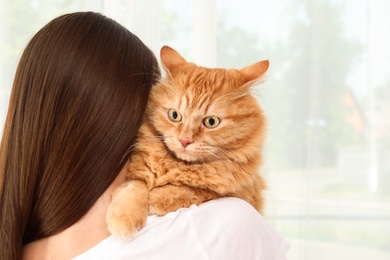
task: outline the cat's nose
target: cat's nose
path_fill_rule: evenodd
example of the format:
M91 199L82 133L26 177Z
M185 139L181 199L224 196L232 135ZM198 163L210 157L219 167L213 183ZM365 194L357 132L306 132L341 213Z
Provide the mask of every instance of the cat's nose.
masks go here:
M180 142L183 148L186 148L188 145L192 143L192 140L188 139L179 139Z

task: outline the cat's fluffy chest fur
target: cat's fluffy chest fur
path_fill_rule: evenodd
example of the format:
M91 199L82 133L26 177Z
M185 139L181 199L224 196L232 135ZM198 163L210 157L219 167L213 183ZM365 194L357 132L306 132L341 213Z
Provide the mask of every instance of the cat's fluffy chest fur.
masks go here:
M240 70L206 69L187 62L175 51L167 46L162 48L161 59L169 75L153 88L151 94L145 120L140 130L135 151L132 155L128 166L129 172L127 176L129 181L115 192L107 216L108 227L112 234L121 237L133 235L144 225L148 213L162 215L193 204L199 204L208 200L226 196L233 196L241 198L252 204L260 212L264 204L262 192L265 188L265 183L258 171L261 161L261 149L264 140L265 120L261 109L254 98L249 93L249 87L267 71L269 61L263 61Z

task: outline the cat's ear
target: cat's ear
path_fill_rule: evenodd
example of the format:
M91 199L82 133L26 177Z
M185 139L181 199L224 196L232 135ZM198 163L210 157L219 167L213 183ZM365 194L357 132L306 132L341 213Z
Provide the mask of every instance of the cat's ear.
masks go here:
M161 61L164 67L169 71L170 71L177 66L185 64L187 62L177 51L172 48L168 46L163 46L160 52L160 55Z
M245 80L245 82L244 86L248 87L252 85L262 78L262 77L266 72L268 69L269 65L269 61L268 60L264 60L251 65L246 67L240 70L240 73L244 76Z

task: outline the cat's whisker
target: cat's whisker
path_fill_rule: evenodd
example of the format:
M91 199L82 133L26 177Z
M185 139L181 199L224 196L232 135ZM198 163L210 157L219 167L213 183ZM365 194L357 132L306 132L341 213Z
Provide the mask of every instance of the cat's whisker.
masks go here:
M235 162L239 164L243 167L245 167L246 163L245 163L240 160L238 160L236 156L232 153L224 149L216 147L213 148L215 149L217 153L224 155L223 158L229 158L230 160L234 160ZM216 153L215 156L217 156Z
M235 156L230 152L224 149L214 146L212 146L212 150L214 155L217 156L217 154L219 154L224 155L223 158L226 158L233 159ZM219 156L219 158L222 158L220 155Z
M165 160L167 158L171 157L173 153L173 152L167 149L165 149L164 153L162 155L159 160L159 162L161 162Z
M164 140L163 136L143 136L142 138L142 142L149 143L151 143L157 141L162 141ZM124 154L121 160L121 162L132 152L136 149L139 142L140 141L135 141L133 145L128 148Z
M125 158L133 151L136 149L137 142L135 143L127 149L120 162L122 163Z
M212 151L207 151L207 154L206 154L209 159L212 160L216 160L223 161L223 159L215 153Z
M240 165L244 172L247 172L247 167L246 169L247 164L241 161L234 158L236 157L234 156L228 151L227 151L224 149L219 148L218 152L222 154L229 154L228 158L231 159L235 159L234 161L239 165ZM236 178L236 174L233 173L235 172L232 172L234 177ZM218 157L218 155L216 154L213 155L216 157ZM225 160L223 159L222 159L220 160Z
M222 161L226 160L226 158L230 159L230 160L235 158L230 152L223 149L219 149L218 152L219 153L211 152L210 150L210 152L214 159L217 158ZM235 162L239 164L244 170L245 172L246 170L246 164L238 160L235 160ZM228 156L219 156L222 154L228 154Z

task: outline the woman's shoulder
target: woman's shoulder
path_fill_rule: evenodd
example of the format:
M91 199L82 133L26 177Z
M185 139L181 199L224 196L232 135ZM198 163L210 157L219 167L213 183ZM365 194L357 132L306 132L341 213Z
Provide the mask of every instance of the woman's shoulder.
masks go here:
M205 227L209 231L215 230L214 232L219 231L216 229L224 229L224 232L239 232L241 233L245 231L249 228L249 232L254 227L261 227L264 223L264 218L247 202L241 199L233 197L228 197L209 201L200 205L200 206L190 208L190 212L193 217L194 224L199 228Z
M202 241L205 249L209 254L211 259L285 259L285 254L289 248L289 243L277 232L273 228L262 215L257 212L250 204L241 199L230 197L209 201L197 207L192 210L194 225L197 228L200 241Z
M226 260L233 259L284 259L283 243L287 243L280 235L276 233L261 215L249 204L241 199L233 198L222 198L204 203L198 206L194 205L189 208L184 208L161 217L155 216L149 216L146 224L135 237L123 240L110 237L75 259L160 259L222 259Z
M207 212L211 214L217 216L215 217L225 215L226 217L235 218L235 217L240 218L244 217L242 213L246 213L245 215L249 217L258 217L259 215L257 211L246 201L239 198L233 197L224 197L226 198L221 198L209 201L202 204L198 206L191 207L192 211L202 213Z

